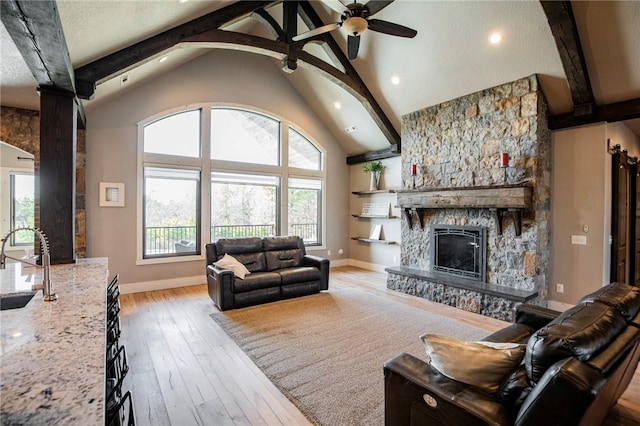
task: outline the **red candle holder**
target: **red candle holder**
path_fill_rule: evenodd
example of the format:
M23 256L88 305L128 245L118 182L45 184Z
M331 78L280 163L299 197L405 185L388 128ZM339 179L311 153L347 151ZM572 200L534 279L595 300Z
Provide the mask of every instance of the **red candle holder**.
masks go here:
M501 154L501 167L508 167L509 159L509 154L505 152L504 152L502 153Z
M417 166L416 164L412 164L411 169L411 174L412 176L416 176L417 172Z

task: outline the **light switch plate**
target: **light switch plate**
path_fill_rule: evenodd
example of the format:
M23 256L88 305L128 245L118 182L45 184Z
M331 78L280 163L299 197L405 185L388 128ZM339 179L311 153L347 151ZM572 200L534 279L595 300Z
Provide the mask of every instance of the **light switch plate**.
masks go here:
M581 245L586 245L587 243L587 237L583 235L572 235L571 238L571 242L572 244Z

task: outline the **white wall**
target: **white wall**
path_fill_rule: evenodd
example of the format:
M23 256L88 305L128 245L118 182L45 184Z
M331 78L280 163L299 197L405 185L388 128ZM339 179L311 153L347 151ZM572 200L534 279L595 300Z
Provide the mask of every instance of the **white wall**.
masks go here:
M349 244L350 263L356 266L383 272L385 267L400 264L400 254L401 232L400 219L363 219L351 217L350 231L350 237L368 237L375 225L381 224L383 228L383 235L385 240L397 241L397 245L388 245L373 243L367 243L351 240ZM351 195L350 206L350 214L359 214L362 210L362 203L387 203L391 205L393 215L400 216L400 210L397 206L396 193L376 194L360 196ZM380 183L380 189L401 189L401 156L391 158L381 160L385 167L382 173ZM350 191L367 191L370 185L369 174L362 171L362 164L350 165Z
M119 272L122 284L137 283L139 289L155 286L159 280L164 280L162 286L183 285L205 282L204 261L199 261L154 265L136 266L136 212L137 122L160 112L190 104L209 102L242 105L266 111L289 120L327 150L326 225L325 250L312 252L323 256L331 249L333 259L348 256L349 198L349 174L345 152L304 101L282 75L273 60L248 53L225 50L214 50L120 96L87 111L87 257L108 256L111 274ZM125 183L125 208L99 207L98 190L100 181ZM345 248L344 256L336 256L339 248Z
M621 123L605 123L554 132L552 136L553 169L552 174L552 243L550 301L562 304L574 304L583 296L609 283L610 268L611 176L611 156L608 152L610 139L611 145L619 144L633 156L640 152L640 141ZM571 244L572 235L587 237L587 245ZM564 293L557 293L557 283L564 284ZM588 233L583 229L588 225Z

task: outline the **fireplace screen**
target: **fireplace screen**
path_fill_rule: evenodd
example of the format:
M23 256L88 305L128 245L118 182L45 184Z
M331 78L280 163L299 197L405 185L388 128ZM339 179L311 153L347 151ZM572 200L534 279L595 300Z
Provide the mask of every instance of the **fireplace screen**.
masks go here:
M431 241L431 251L433 271L443 274L468 278L474 280L485 282L486 266L486 229L481 227L438 225L430 225Z

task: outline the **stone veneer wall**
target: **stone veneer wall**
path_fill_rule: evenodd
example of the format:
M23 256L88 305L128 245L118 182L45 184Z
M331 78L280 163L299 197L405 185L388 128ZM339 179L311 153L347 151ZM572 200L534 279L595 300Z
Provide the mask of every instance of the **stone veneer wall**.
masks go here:
M2 106L0 114L0 140L34 155L35 159L34 169L35 175L39 177L40 149L40 119L38 111ZM77 135L76 168L76 213L75 236L75 252L77 258L84 258L86 254L86 226L85 193L86 141L85 130L79 129ZM36 179L35 195L36 199L35 224L39 227L39 196L40 190L39 179Z
M430 271L429 255L430 247L428 224L433 223L478 226L487 227L487 283L518 289L539 291L540 295L534 304L546 299L549 275L550 215L550 187L551 165L550 134L547 128L547 106L536 76L529 77L488 89L404 115L402 119L402 177L404 190L412 188L414 184L410 172L412 163L419 165L415 188L472 187L520 183L526 181L533 187L533 207L523 215L522 236L516 236L512 218L508 215L504 220L503 234L499 235L494 213L487 209L455 209L427 210L424 216L424 229L402 222L401 265ZM484 303L469 301L467 292L459 290L453 296L435 295L432 288L417 291L421 296L477 312L483 309L505 310L505 304L488 301L495 308L478 308ZM408 282L411 278L390 275L387 286L398 289L409 287L409 293L416 293L415 285ZM509 153L509 165L506 169L500 167L500 152ZM481 312L491 316L504 317L504 313Z

